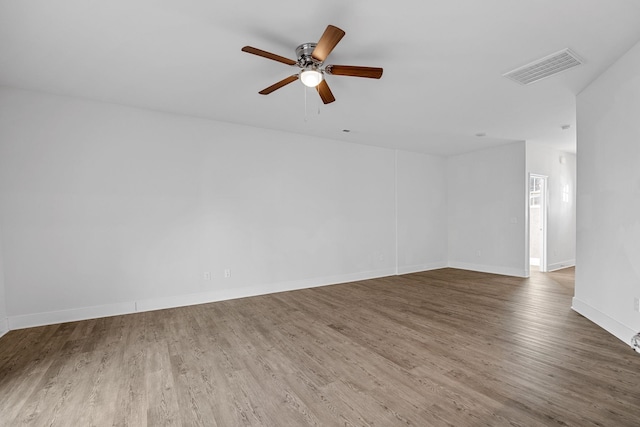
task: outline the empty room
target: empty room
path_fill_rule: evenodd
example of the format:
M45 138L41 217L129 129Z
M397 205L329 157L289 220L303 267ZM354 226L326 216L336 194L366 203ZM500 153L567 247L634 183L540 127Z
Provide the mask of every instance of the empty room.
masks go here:
M275 1L271 2L0 0L0 426L640 426L640 7L640 2L625 0L443 1L391 3L378 0Z

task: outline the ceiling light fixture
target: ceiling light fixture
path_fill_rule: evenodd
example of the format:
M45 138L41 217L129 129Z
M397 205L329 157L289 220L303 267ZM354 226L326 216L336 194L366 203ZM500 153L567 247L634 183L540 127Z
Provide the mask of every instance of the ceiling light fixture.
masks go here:
M300 74L300 78L303 84L308 87L315 87L319 85L323 79L323 75L321 72L314 69L305 69Z

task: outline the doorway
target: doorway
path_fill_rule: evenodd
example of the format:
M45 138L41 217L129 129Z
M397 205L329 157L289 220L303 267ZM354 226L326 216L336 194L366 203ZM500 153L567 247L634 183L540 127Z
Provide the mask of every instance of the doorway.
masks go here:
M547 204L547 176L534 174L530 174L529 184L529 261L531 270L537 269L542 272L547 272L546 252Z

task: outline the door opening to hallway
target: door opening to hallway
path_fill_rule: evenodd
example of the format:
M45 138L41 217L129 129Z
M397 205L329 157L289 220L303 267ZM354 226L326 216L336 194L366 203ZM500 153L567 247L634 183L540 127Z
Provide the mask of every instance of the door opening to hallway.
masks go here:
M543 272L547 272L546 251L546 224L547 218L546 209L547 193L546 195L547 183L547 177L542 175L530 174L529 183L529 247L530 266L531 270L538 269Z

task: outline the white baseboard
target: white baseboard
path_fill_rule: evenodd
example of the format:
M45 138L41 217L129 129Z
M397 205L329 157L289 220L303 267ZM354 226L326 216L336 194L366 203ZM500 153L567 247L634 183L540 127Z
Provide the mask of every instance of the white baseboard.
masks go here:
M218 291L178 295L112 304L22 315L9 317L7 322L7 330L19 329L98 318L193 305L268 294L351 282L389 276L395 275L395 269L384 269L375 271L361 272L337 276L252 286L251 287L226 289Z
M450 262L447 267L480 272L509 276L520 277L528 277L528 270L506 267L485 265L468 263Z
M7 333L8 331L9 333L9 327L8 320L7 318L4 318L0 319L0 337L1 337Z
M560 262L547 265L547 271L549 272L558 270L570 267L574 267L575 265L575 259L571 260Z
M285 282L266 284L242 288L225 289L203 293L189 294L143 300L136 302L136 310L140 312L208 303L249 297L298 290L351 282L395 275L395 272L391 269L384 269L375 271L363 272L344 275Z
M448 267L447 262L443 261L441 262L415 265L403 266L398 266L398 275L415 273L420 272L427 271L444 268Z
M572 309L613 335L628 345L631 345L631 338L638 332L612 318L584 302L574 297L572 301Z
M12 316L8 317L8 325L10 330L41 326L76 321L106 317L134 313L135 311L135 302L124 302L122 303L110 304L97 306L85 307L57 311L45 312L24 315Z

